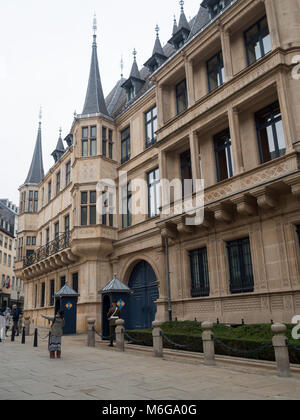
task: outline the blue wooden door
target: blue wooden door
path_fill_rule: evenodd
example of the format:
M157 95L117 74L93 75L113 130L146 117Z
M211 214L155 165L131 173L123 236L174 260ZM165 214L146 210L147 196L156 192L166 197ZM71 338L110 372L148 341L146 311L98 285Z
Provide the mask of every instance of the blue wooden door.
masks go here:
M128 329L145 329L152 328L152 323L155 319L157 308L155 302L159 299L159 294L156 276L151 266L146 261L142 261L133 268L129 283L129 287L133 293L130 298L129 303L129 310Z

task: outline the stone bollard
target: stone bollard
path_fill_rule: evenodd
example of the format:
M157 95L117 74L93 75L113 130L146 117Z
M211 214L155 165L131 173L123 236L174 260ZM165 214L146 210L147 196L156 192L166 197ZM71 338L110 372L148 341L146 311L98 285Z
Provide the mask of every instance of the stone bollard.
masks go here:
M278 376L281 377L291 377L289 357L286 334L287 329L285 325L277 323L272 325L271 329L274 334L273 340L272 340L275 352L275 356L277 364Z
M202 325L202 329L204 330L202 336L203 343L204 359L204 364L208 366L214 366L216 365L215 356L215 349L213 337L213 323L211 322L203 322Z
M30 335L30 317L28 316L26 317L25 318L25 335L28 336Z
M125 344L124 331L124 327L125 321L121 319L120 319L116 321L116 347L118 351L123 352L125 351Z
M95 347L95 327L96 319L89 319L87 320L88 324L88 347Z
M158 321L154 321L152 325L153 325L153 333L152 331L153 339L153 344L154 356L157 357L163 357L163 338L161 334L162 330L161 329L162 322Z

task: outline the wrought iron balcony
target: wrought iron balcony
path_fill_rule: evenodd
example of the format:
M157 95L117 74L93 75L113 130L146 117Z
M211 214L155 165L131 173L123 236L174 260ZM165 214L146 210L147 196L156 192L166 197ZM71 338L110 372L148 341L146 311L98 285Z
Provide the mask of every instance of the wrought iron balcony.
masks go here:
M51 242L41 247L35 252L31 255L24 258L23 263L24 268L26 268L47 259L47 258L56 254L59 252L69 248L70 244L70 232L66 232Z

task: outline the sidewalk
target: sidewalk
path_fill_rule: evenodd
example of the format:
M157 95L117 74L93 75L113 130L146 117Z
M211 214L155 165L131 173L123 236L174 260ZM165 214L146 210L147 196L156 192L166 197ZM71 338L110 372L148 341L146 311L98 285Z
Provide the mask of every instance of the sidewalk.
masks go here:
M244 400L271 399L275 400L300 399L300 376L296 375L290 379L279 378L272 372L245 366L222 365L220 362L217 367L207 367L197 361L156 359L149 353L130 351L120 353L101 344L93 348L86 347L87 337L83 336L63 337L63 360L50 360L47 348L47 340L39 341L39 348L33 349L33 336L26 338L26 345L21 345L21 337L16 338L15 344L10 342L10 338L4 343L0 343L1 360L0 371L0 400L57 400L61 399L74 400L149 400L153 399L162 400ZM41 330L40 335L45 338L47 330Z

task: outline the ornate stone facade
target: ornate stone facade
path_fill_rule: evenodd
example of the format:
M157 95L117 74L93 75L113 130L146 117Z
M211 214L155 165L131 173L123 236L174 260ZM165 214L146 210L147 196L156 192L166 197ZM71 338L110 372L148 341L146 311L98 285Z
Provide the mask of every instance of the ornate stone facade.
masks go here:
M44 258L23 261L29 248L24 245L19 254L18 275L26 281L25 308L36 324L43 324L41 313L53 313L51 302L51 280L56 292L64 281L79 280L78 326L80 331L87 330L87 318L97 318L97 328L101 323L101 299L97 293L117 274L128 285L133 268L141 260L147 261L155 273L159 290L156 319L168 320L168 283L165 242L168 237L172 315L181 320L193 319L229 322L240 322L242 318L249 323L277 321L290 322L293 316L300 313L300 250L296 226L300 225L300 175L299 171L300 109L300 80L292 77L294 57L300 54L300 0L236 0L191 38L150 76L151 86L112 117L104 112L76 116L68 139L73 138L68 148L39 184L22 186L19 193L38 191L39 197L38 211L33 215L24 208L19 220L19 240L29 235L38 237L35 252L55 239L55 227L59 223L59 236L69 232L68 241L61 244L60 249ZM104 223L101 214L93 215L94 201L82 199L97 191L97 181L106 178L117 180L121 171L127 171L129 181L136 178L147 179L148 172L159 167L160 179L180 178L180 154L191 150L191 169L194 182L200 177L205 180L205 216L202 226L185 227L185 214L175 215L173 202L170 214L150 218L146 215L134 215L129 227L122 227L122 215L113 215L113 223ZM275 102L279 103L285 142L285 153L263 163L259 152L257 128L254 121L257 112ZM254 290L250 292L232 293L228 243L245 238L249 238L253 274ZM246 62L245 31L266 15L272 47L271 51L252 64ZM192 274L189 254L192 250L207 249L207 264L209 275L209 296L191 297ZM229 127L231 140L233 175L218 182L214 136ZM223 84L213 91L207 89L207 61L222 50L226 77ZM153 145L146 147L145 113L157 106L157 138ZM95 128L96 154L83 157L83 128ZM187 83L188 107L177 115L175 87L184 78ZM131 158L122 164L122 132L130 126ZM106 132L111 132L111 154L108 153ZM82 223L82 207L87 207L87 223ZM55 191L58 173L60 177L59 189ZM53 188L48 200L49 182ZM66 174L71 164L71 178ZM96 218L90 225L88 218ZM108 113L111 108L107 99Z

